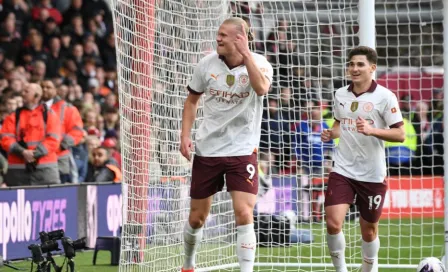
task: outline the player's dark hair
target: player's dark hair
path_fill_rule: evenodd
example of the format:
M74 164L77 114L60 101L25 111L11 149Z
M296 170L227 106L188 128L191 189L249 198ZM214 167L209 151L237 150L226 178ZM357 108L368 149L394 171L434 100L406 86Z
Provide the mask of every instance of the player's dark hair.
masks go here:
M349 63L353 56L360 55L364 55L370 63L371 64L377 64L378 55L374 49L366 46L358 46L350 51L348 55L348 61Z

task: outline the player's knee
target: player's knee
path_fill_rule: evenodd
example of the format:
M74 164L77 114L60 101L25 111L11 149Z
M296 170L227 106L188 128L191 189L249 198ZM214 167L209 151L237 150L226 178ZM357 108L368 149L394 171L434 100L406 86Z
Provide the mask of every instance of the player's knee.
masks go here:
M366 228L362 229L362 237L363 241L367 242L371 242L375 240L377 236L377 229L373 227L371 228Z
M244 225L251 224L253 221L253 211L249 208L243 208L245 209L241 209L235 210L235 214L236 224L239 225Z
M343 230L342 229L343 222L339 222L339 220L337 220L331 217L327 217L326 219L327 233L331 235L334 235L339 233Z
M197 213L190 213L189 219L189 223L192 228L195 229L200 228L204 225L206 220L206 216L205 214Z

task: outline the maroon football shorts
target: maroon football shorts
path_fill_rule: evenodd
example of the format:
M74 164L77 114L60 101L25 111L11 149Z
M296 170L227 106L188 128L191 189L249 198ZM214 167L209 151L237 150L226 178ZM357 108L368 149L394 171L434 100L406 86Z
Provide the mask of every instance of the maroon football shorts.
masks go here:
M329 176L327 189L325 195L325 200L324 207L341 204L356 204L359 208L361 217L368 222L373 223L378 222L381 215L385 196L387 189L387 182L379 183L363 182L348 178L335 172L331 172Z
M204 157L195 155L193 160L192 177L190 192L191 199L203 199L213 195L222 190L225 182L228 191L238 191L250 193L256 195L258 192L258 170L257 153L254 152L252 155L245 156L223 157Z

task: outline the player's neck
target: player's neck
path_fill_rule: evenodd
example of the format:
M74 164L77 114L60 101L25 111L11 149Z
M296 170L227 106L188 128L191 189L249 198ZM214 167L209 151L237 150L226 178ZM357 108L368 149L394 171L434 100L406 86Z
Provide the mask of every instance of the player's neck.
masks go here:
M357 83L353 82L353 92L357 94L363 93L367 91L370 87L372 83L372 79L370 79L363 82L359 82Z
M234 55L224 57L224 61L229 68L230 69L232 69L239 66L244 64L244 60L242 55L238 54L232 54Z

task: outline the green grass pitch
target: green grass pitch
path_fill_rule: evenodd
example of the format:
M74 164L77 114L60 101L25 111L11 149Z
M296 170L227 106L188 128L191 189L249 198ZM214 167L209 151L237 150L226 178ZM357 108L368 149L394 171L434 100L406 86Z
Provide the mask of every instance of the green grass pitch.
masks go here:
M387 260L389 264L409 264L416 265L424 257L434 256L439 258L443 255L444 237L444 230L443 219L404 219L400 220L381 220L380 225L381 248L379 254L380 262ZM258 248L259 257L256 262L268 262L295 263L300 261L309 263L330 262L324 242L325 232L322 224L315 223L311 226L315 239L314 243L308 245L300 244L290 247L268 248ZM92 265L93 251L78 252L75 261L77 272L113 272L118 271L118 267L110 266L110 254L106 252L99 252L96 266ZM351 221L344 229L347 240L346 258L348 263L360 263L360 238L358 223ZM333 269L315 268L299 268L291 268L277 267L273 269L267 268L256 268L255 271L334 271ZM30 261L13 262L13 265L30 271ZM415 271L415 269L380 269L380 271L402 271L407 272ZM3 272L15 271L3 265L0 269ZM58 257L54 258L58 264L62 264L63 258ZM213 253L206 257L210 259L211 264L217 259L212 260ZM238 269L220 271L240 271ZM182 258L176 257L176 263ZM204 258L199 255L199 261ZM359 271L357 268L351 271Z

